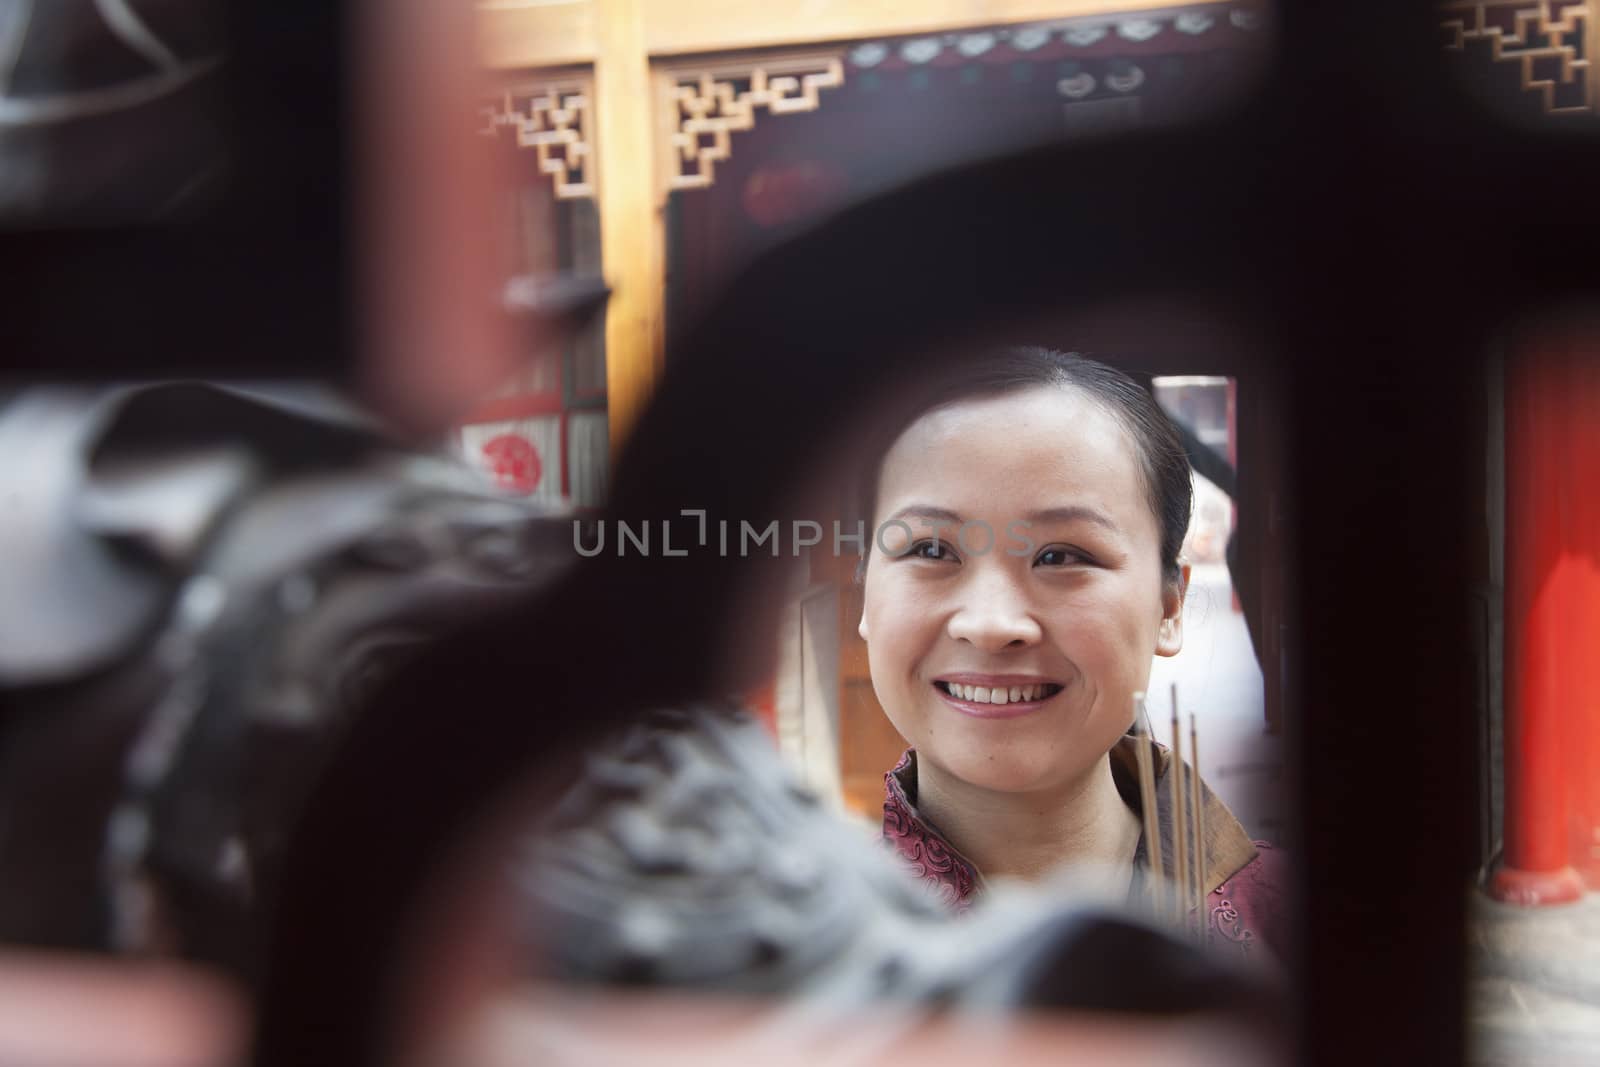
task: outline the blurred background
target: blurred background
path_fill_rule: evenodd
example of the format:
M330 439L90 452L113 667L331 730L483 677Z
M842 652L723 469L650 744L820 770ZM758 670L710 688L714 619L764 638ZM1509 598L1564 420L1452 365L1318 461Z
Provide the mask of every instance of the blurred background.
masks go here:
M762 255L872 196L959 166L1047 146L1080 145L1082 169L1104 166L1100 138L1165 131L1245 112L1284 70L1283 13L1264 3L1097 0L734 5L716 0L494 0L258 9L194 0L16 0L0 5L0 221L16 367L0 384L7 559L0 566L0 682L5 688L5 935L19 978L0 1029L38 1062L84 1061L93 1033L52 1021L99 994L91 960L190 958L228 981L149 971L151 1062L214 1062L246 1041L256 945L208 938L243 923L327 746L375 679L414 650L421 616L461 618L552 577L525 561L564 553L569 519L600 516L629 438L691 328ZM1595 320L1552 284L1545 302L1456 309L1474 324L1454 366L1407 403L1462 407L1466 515L1445 533L1467 564L1463 700L1426 723L1363 723L1360 741L1392 753L1458 745L1472 810L1448 809L1463 832L1469 1015L1482 1063L1585 1062L1600 1044L1600 659L1600 515ZM1142 376L1184 431L1196 475L1196 510L1184 551L1195 567L1185 650L1152 676L1158 737L1170 685L1200 721L1202 772L1253 835L1302 849L1294 761L1330 735L1298 671L1312 659L1295 534L1326 548L1351 528L1420 529L1430 516L1368 507L1425 496L1437 471L1395 454L1392 466L1355 464L1403 433L1358 366L1362 350L1303 366L1255 332L1257 308L1138 303L1024 339L1083 351ZM1499 264L1538 295L1590 215L1578 197L1547 195L1600 117L1600 13L1589 0L1445 0L1430 7L1431 50L1412 81L1342 97L1362 121L1414 120L1431 93L1465 97L1482 127L1423 125L1443 178L1431 187L1461 244L1419 241L1438 262L1525 226L1537 252ZM745 696L793 773L872 836L886 772L902 749L868 683L853 559L819 551L793 559L769 676ZM1326 454L1354 456L1356 491L1314 530L1295 524L1308 485L1284 413L1326 392ZM190 719L184 666L252 643L274 664ZM1395 592L1358 567L1338 576L1356 630L1383 632ZM335 618L339 669L304 686ZM1374 272L1394 251L1380 231L1349 260ZM375 483L396 491L365 512L335 509ZM251 723L175 746L190 721ZM1480 187L1462 176L1470 159L1515 180ZM1380 190L1403 181L1386 157L1361 175ZM299 554L266 551L338 524ZM1107 250L1072 246L1060 256L1092 266ZM1402 47L1374 21L1362 47ZM75 952L82 973L31 953ZM1371 916L1350 901L1330 926ZM1322 279L1333 296L1356 275Z

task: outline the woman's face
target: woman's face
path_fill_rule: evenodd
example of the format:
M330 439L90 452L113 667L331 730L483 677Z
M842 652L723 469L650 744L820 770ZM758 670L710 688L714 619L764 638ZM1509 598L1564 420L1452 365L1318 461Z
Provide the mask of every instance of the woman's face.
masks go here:
M1136 442L1116 419L1074 387L1040 386L997 397L961 402L923 415L895 442L882 465L875 527L881 532L866 569L861 636L867 641L874 690L894 726L926 762L971 785L1006 792L1041 791L1072 784L1104 756L1131 723L1133 695L1146 687L1154 655L1174 655L1181 646L1182 586L1162 581L1159 528L1144 491Z

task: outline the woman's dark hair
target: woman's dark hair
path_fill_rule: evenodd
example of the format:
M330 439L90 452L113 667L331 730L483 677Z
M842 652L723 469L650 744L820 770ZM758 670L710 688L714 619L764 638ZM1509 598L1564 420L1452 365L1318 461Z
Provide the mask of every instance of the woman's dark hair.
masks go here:
M1191 518L1193 488L1189 460L1178 431L1147 388L1121 370L1082 355L1035 346L1015 346L993 350L946 365L928 393L922 396L879 451L864 484L863 515L869 524L875 516L876 497L883 456L908 425L929 412L956 402L998 396L1040 386L1072 387L1081 391L1124 425L1138 450L1147 500L1160 529L1160 559L1164 578L1175 582L1179 572L1178 556Z

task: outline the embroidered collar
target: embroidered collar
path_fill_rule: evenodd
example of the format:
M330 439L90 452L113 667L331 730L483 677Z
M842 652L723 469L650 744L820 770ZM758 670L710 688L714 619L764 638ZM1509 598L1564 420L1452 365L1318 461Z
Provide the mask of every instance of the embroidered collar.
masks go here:
M937 885L942 895L957 911L965 911L983 884L981 872L917 811L916 753L909 748L885 778L883 837L910 863L916 873ZM1240 823L1202 780L1200 786L1205 832L1204 888L1208 895L1257 857L1256 847ZM1173 844L1170 773L1173 763L1169 749L1151 740L1154 760L1157 824L1165 874L1171 878L1177 865ZM1137 773L1137 738L1127 734L1110 750L1113 776L1123 800L1136 814L1141 812ZM1141 872L1148 866L1147 845L1142 834L1135 855L1136 869ZM1179 787L1190 789L1192 769L1184 763Z

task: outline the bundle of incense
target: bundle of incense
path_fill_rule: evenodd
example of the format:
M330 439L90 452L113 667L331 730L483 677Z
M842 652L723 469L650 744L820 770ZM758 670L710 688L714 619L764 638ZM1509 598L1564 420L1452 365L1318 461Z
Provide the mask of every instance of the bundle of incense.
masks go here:
M1134 693L1134 727L1136 759L1139 777L1140 799L1147 856L1150 872L1146 882L1153 912L1159 916L1166 911L1164 869L1156 806L1156 792L1153 763L1152 740L1144 705L1145 693Z
M1192 879L1190 875L1187 842L1188 819L1186 790L1183 785L1183 765L1182 742L1180 733L1176 683L1171 686L1172 705L1171 718L1171 761L1169 769L1169 782L1171 793L1171 823L1173 830L1175 860L1173 872L1174 889L1173 912L1172 919L1181 926L1185 924L1189 910L1188 897Z
M1194 860L1193 864L1194 878L1193 890L1195 903L1200 910L1197 926L1197 936L1203 941L1206 926L1204 908L1206 890L1205 881L1206 858L1205 851L1204 816L1199 772L1200 762L1198 752L1197 729L1195 715L1190 713L1191 808L1193 822Z

